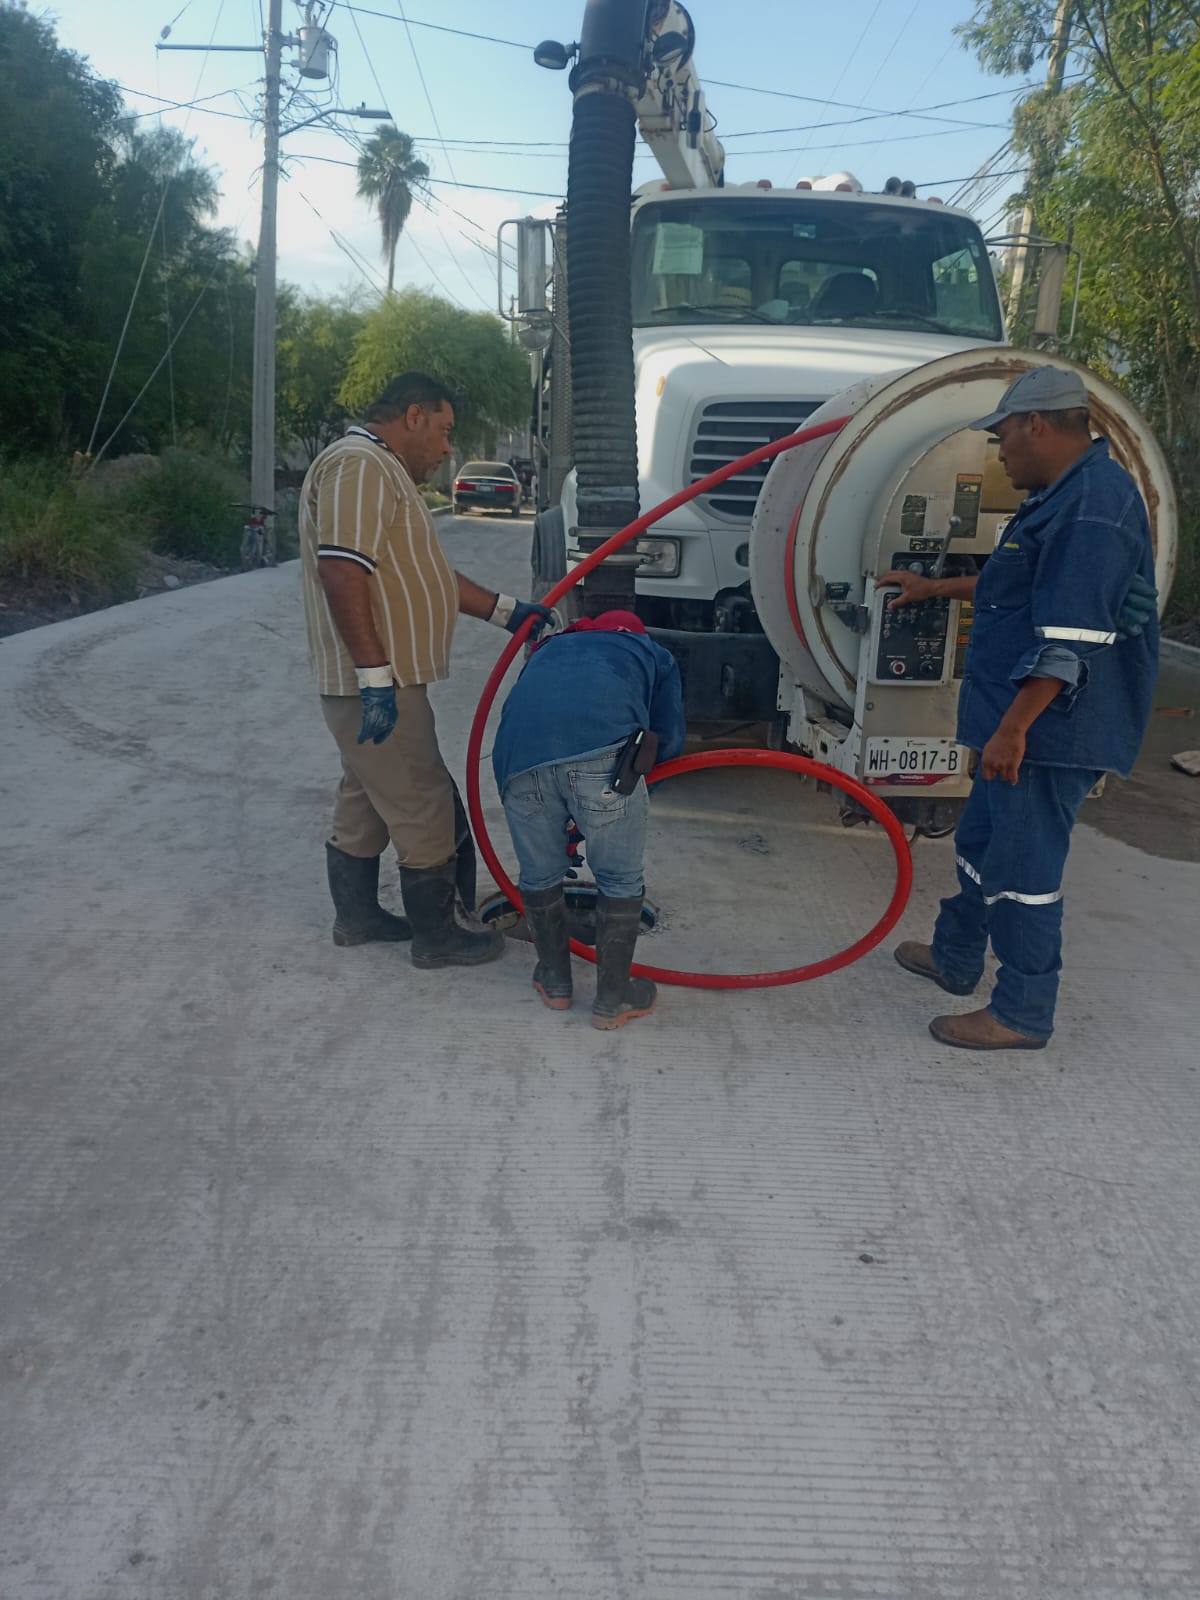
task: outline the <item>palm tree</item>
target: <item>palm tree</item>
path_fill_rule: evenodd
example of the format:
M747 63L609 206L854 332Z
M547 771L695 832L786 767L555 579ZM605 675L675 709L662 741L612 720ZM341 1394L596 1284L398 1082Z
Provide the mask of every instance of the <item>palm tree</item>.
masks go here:
M426 163L416 156L412 138L391 124L385 124L376 130L359 158L357 194L373 204L380 222L383 255L388 265L387 289L390 294L393 288L396 247L413 203L415 188L428 180L431 171Z

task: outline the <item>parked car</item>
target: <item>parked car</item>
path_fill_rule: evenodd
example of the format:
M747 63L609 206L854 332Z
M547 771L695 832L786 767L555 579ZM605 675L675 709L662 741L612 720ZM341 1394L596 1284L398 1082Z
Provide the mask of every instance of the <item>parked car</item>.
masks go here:
M452 491L452 509L455 515L470 509L507 510L511 516L519 516L521 507L521 485L513 468L505 463L493 461L472 461L465 464L456 475Z

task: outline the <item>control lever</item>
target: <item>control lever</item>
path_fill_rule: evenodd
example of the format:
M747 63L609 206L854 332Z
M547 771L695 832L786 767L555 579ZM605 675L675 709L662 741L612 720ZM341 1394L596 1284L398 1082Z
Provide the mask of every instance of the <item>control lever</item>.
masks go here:
M933 570L930 574L930 578L940 578L946 569L946 558L950 553L950 539L974 539L974 522L964 526L962 517L951 517L946 526L946 538L942 539L942 546L938 553L938 559L933 564Z
M930 575L934 580L942 578L949 551L950 542L957 538L973 538L975 529L969 526L964 529L962 518L951 514L941 548L936 558Z

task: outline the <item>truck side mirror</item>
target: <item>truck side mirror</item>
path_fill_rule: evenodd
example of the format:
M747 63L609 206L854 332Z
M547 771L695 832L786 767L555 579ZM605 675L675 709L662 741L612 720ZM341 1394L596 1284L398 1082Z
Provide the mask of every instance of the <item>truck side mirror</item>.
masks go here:
M1061 309L1061 302L1070 247L1056 243L1044 247L1041 254L1038 295L1034 327L1035 336L1044 340L1057 340Z
M518 276L517 312L523 316L544 316L548 308L547 293L546 222L526 217L518 222L517 256Z
M500 225L497 236L498 309L504 320L539 323L548 320L548 277L546 239L552 224L544 220L526 217L507 220ZM517 278L515 304L506 291L504 250L507 230L514 227L517 231L516 251L517 263Z

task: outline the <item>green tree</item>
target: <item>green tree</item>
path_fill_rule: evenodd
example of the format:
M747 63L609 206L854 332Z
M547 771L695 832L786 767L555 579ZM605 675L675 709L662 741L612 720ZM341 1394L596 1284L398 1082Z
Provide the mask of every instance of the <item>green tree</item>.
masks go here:
M456 438L463 451L470 453L490 448L494 434L528 418L530 403L529 358L510 344L500 319L486 312L465 312L427 292L411 289L387 297L379 306L366 314L340 398L351 413L363 409L400 371L421 370L445 383L455 394Z
M52 24L5 0L0 0L0 420L7 445L37 446L64 436L64 399L77 385L77 309L83 242L89 220L107 198L121 103L114 85L97 81L80 57L59 47Z
M387 290L393 291L396 248L412 207L416 189L428 180L431 170L416 154L412 138L389 123L375 131L359 158L357 194L373 205L380 223L382 250L388 269Z
M97 208L84 232L78 306L78 385L67 407L68 433L86 441L95 422L98 403L113 372L96 439L101 445L136 400L136 406L115 442L115 448L153 450L191 438L227 447L241 442L246 415L234 403L250 359L253 279L231 233L209 226L218 199L213 173L195 163L191 142L167 127L143 135L128 124L122 129L105 204ZM144 395L142 389L157 367L157 373ZM123 342L120 334L133 305Z
M1031 162L1025 198L1034 206L1037 231L1073 241L1084 259L1079 326L1070 353L1123 386L1152 422L1171 461L1180 487L1183 531L1179 609L1200 609L1197 537L1200 526L1200 108L1200 7L1192 0L1078 0L1073 9L1067 91L1057 96L1036 92L1021 103L1014 118L1014 147ZM972 20L960 30L985 67L1004 74L1026 73L1048 56L1057 0L978 0ZM1040 157L1061 138L1063 156L1051 169Z
M116 354L120 351L96 436L101 443L137 401L115 442L116 449L154 450L179 440L242 449L249 429L249 378L253 285L251 271L231 234L211 227L218 194L214 175L196 161L191 143L172 129L146 130L124 117L117 87L97 78L82 59L59 45L51 23L0 0L0 420L7 449L44 452L87 446ZM180 335L168 360L162 359L175 333Z
M349 369L356 338L366 321L363 307L357 299L327 300L299 295L280 311L277 351L277 433L281 442L296 441L311 460L340 433L348 415L339 395Z

